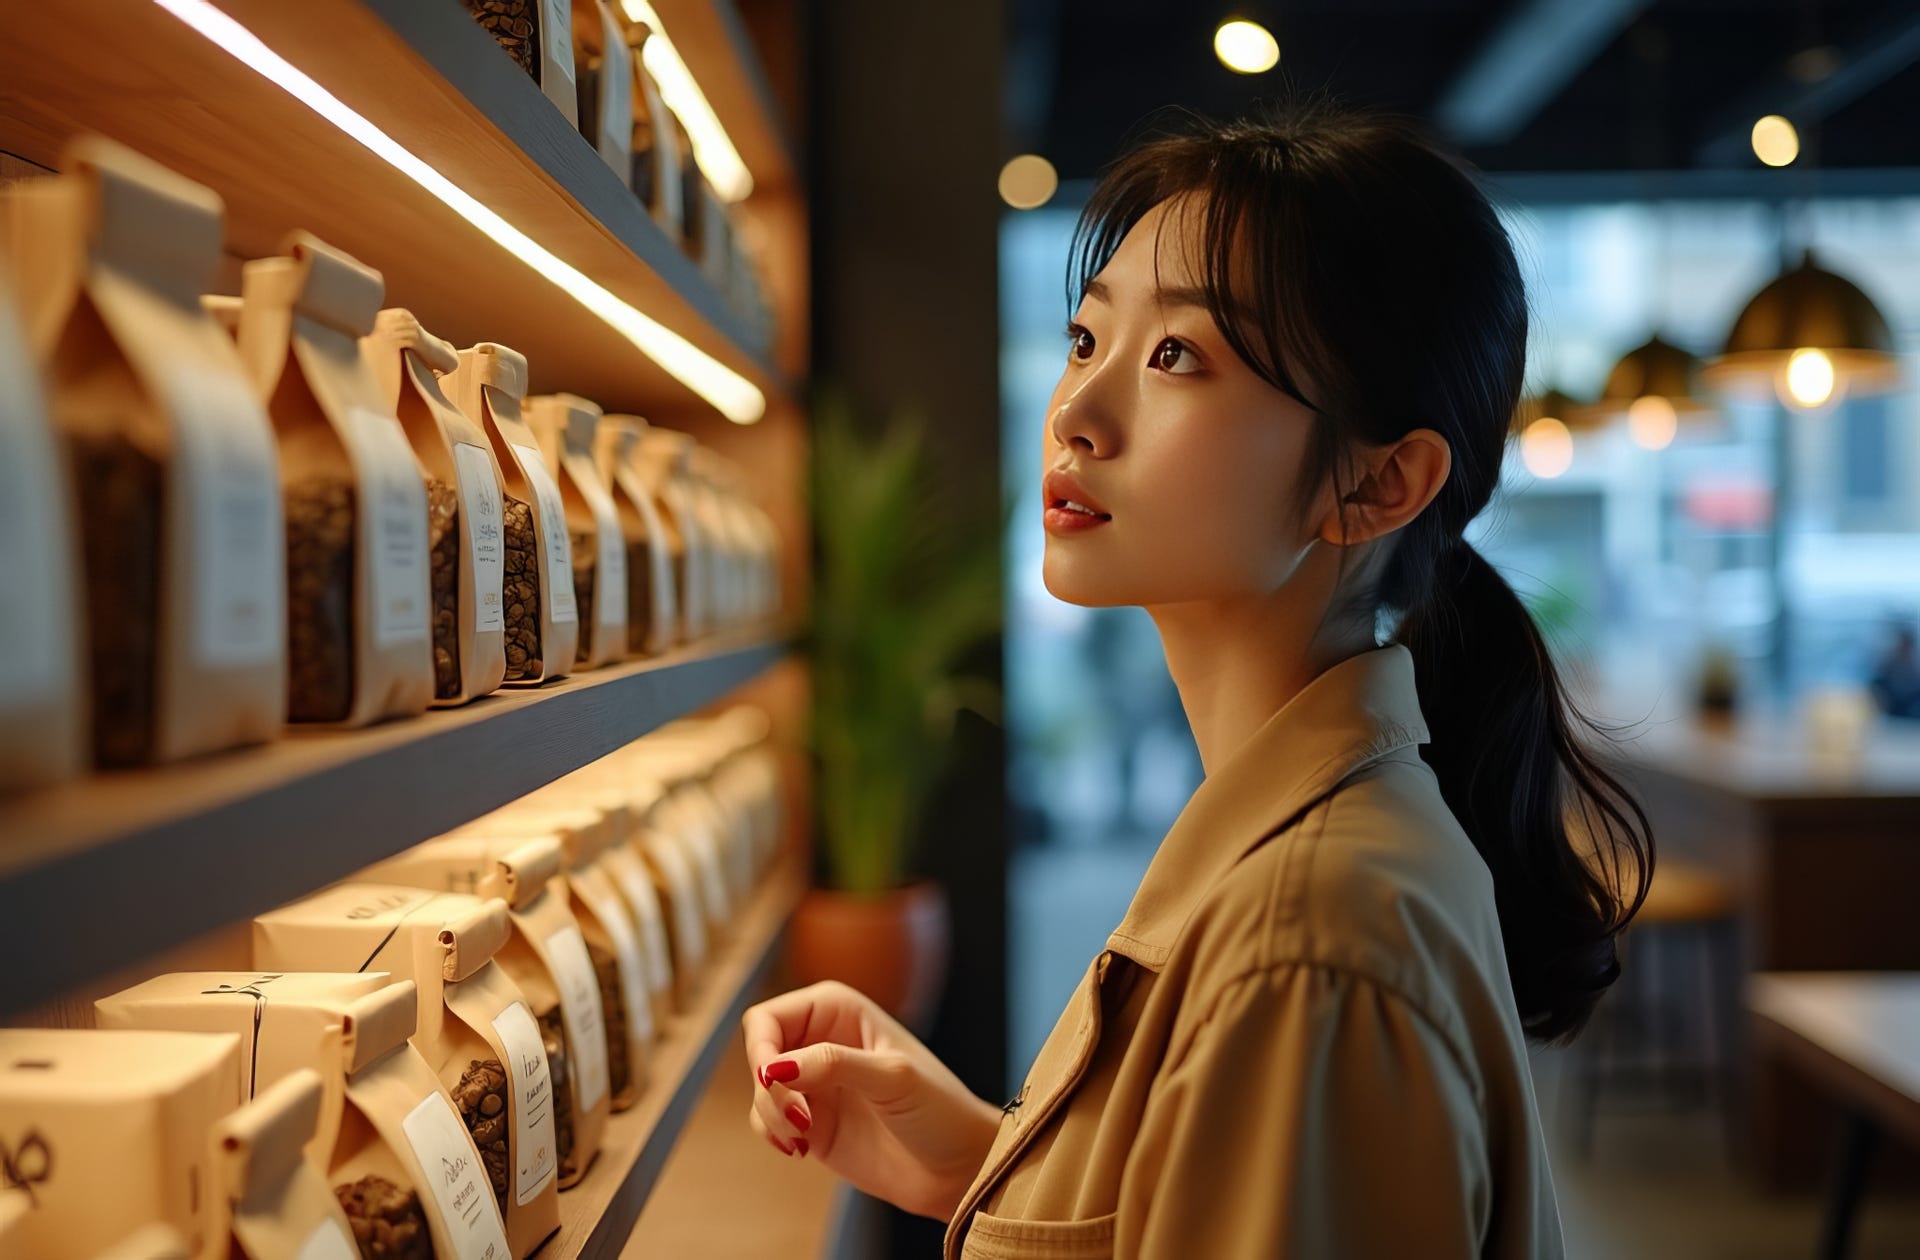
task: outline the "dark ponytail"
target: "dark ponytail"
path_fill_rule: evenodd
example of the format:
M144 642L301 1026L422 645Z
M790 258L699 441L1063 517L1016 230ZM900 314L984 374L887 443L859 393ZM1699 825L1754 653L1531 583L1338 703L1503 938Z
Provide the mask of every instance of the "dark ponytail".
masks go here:
M1571 706L1538 626L1508 584L1462 535L1494 494L1524 371L1528 319L1523 283L1506 231L1471 175L1407 121L1315 103L1287 105L1262 118L1225 124L1200 122L1131 150L1101 177L1076 230L1068 296L1074 304L1135 222L1170 198L1199 219L1203 286L1215 321L1238 355L1264 379L1316 413L1298 501L1332 480L1342 502L1352 447L1390 443L1421 427L1442 433L1452 450L1452 470L1433 503L1401 529L1376 579L1356 594L1359 610L1398 617L1394 638L1410 650L1431 742L1423 748L1447 803L1491 870L1515 1001L1527 1034L1545 1042L1571 1039L1620 970L1614 942L1643 901L1653 864L1653 838L1644 813L1583 736L1604 733Z

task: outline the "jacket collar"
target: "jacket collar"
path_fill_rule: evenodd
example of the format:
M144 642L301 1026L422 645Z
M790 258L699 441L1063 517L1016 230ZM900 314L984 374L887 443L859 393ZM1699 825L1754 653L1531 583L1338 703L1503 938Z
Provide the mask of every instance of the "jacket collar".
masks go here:
M1108 948L1156 972L1165 964L1183 928L1210 888L1241 858L1291 822L1359 767L1400 748L1427 743L1430 736L1419 706L1412 655L1404 645L1390 644L1356 654L1321 673L1279 710L1197 789L1160 845L1123 920L1108 940Z

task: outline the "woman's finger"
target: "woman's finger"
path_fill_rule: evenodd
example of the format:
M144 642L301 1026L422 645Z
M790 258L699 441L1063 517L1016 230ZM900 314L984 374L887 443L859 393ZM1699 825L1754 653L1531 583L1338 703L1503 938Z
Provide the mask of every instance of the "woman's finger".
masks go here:
M816 1096L836 1088L880 1104L899 1099L913 1089L912 1070L904 1056L888 1051L872 1051L830 1042L821 1042L788 1051L766 1063L758 1075L771 1101L777 1101L776 1088L784 1086L793 1091Z

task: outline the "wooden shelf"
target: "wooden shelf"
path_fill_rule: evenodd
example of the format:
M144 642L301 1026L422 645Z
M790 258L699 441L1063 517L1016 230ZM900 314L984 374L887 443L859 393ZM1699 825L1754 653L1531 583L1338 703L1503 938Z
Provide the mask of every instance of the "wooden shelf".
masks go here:
M0 1015L33 1006L122 965L290 900L499 806L614 750L666 721L716 701L770 666L786 650L780 641L763 638L711 645L574 676L536 690L503 691L463 707L356 731L292 731L278 742L151 770L104 774L0 804L0 956L15 960L0 972Z
M790 916L808 884L807 864L798 853L789 853L764 882L752 901L736 916L731 935L711 959L689 1009L670 1019L649 1061L647 1085L634 1109L611 1116L599 1155L582 1184L561 1195L561 1232L539 1253L542 1257L619 1257L684 1128L698 1110L714 1067L739 1037L739 1019L775 961ZM736 1111L735 1122L746 1127L744 1106Z
M0 148L51 167L69 136L101 132L218 191L226 202L228 247L245 258L273 254L286 231L303 227L383 272L389 304L409 306L436 333L461 345L493 339L527 354L534 391L571 390L612 408L668 417L712 410L607 324L382 159L158 5L117 0L66 0L41 8L24 37L0 43ZM720 295L571 125L456 0L306 0L296 4L216 0L223 10L330 93L551 253L757 384L774 401L792 398L792 388ZM739 38L737 24L684 21L685 56L704 65L721 66L729 52L705 49L702 41Z

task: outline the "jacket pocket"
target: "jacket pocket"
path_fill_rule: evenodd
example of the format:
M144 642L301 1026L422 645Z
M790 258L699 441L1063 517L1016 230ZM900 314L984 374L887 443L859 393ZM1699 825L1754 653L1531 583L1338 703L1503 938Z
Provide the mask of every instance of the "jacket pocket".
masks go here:
M972 1217L960 1254L962 1260L1109 1260L1114 1250L1115 1213L1083 1221L1052 1221L1003 1219L978 1211Z

